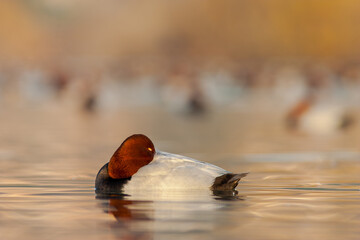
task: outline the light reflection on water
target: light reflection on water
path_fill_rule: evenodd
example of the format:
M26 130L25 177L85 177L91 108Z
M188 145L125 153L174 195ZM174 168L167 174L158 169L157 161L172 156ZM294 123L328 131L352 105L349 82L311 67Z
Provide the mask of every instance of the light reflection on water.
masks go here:
M358 239L360 235L360 158L357 148L359 144L359 127L343 135L325 138L289 135L277 122L278 116L273 116L267 120L270 127L264 127L263 117L249 114L220 112L201 119L189 119L166 114L156 109L145 109L140 112L124 112L112 115L98 116L79 115L71 111L39 111L35 114L30 111L2 112L0 119L3 123L0 127L0 227L1 239L216 239ZM136 196L96 196L94 192L94 179L99 168L105 163L124 138L131 134L140 132L150 135L158 149L189 156L214 163L234 172L252 172L238 185L238 195L214 195L211 191L197 192L169 192L165 193L143 192Z

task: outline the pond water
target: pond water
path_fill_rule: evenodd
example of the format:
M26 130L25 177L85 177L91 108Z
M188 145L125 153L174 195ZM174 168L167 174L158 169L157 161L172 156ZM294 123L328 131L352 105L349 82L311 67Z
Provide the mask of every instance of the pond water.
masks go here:
M205 239L360 239L360 182L359 125L350 131L329 136L312 136L290 133L282 126L282 113L231 111L217 110L202 116L185 116L167 113L158 108L139 108L135 111L124 109L118 112L86 114L67 108L53 106L41 107L18 106L9 108L3 107L0 111L0 232L1 239ZM108 161L112 154L125 138L134 133L144 133L152 139L157 149L188 156L215 164L233 172L251 172L237 187L237 193L215 194L209 191L196 191L157 193L144 191L135 196L95 196L94 181L98 170Z

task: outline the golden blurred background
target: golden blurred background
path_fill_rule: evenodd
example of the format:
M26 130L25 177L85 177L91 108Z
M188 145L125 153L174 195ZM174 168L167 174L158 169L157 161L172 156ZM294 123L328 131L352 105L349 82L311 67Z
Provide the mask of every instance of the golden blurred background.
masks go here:
M309 102L316 95L317 101L325 95L324 102L331 106L333 97L339 104L359 103L360 75L360 32L357 28L360 21L360 2L352 0L335 1L315 0L281 0L265 1L234 0L216 1L167 1L163 0L149 1L108 0L100 2L93 0L5 0L0 2L0 86L6 98L12 98L8 92L13 88L16 95L25 96L25 99L40 99L47 103L50 95L72 95L70 102L78 102L86 109L101 108L106 105L114 108L131 103L151 104L162 102L174 109L181 105L195 112L217 105L226 106L250 100L241 97L252 95L254 100L263 99L265 104L276 96L286 109L295 106L292 115L298 114L295 103L300 101L299 110L303 109L301 101ZM272 93L264 97L254 94L253 90L260 88Z
M341 58L352 59L357 58L360 50L360 32L358 28L360 21L360 2L353 0L298 0L294 1L280 0L269 1L265 0L252 1L246 0L203 1L167 1L163 0L151 1L106 0L101 2L92 0L4 0L0 4L0 48L1 62L5 64L10 61L32 63L62 63L68 61L99 64L118 61L124 58L154 58L166 61L176 58L202 62L217 59L235 60L273 58L307 58L336 59Z

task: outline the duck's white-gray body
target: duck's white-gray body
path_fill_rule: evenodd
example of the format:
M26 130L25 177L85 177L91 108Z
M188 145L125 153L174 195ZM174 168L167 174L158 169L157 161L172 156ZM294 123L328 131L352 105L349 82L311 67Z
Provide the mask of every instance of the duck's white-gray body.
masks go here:
M157 151L152 161L147 165L139 169L124 186L124 193L127 193L140 190L147 190L154 189L161 190L204 189L208 189L213 185L216 178L229 172L221 168L211 164L203 162L184 156Z

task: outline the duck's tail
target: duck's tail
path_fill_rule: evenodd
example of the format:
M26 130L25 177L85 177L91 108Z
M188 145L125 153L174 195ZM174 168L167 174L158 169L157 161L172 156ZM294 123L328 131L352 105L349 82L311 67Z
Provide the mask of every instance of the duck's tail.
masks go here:
M228 174L225 174L215 178L215 180L212 186L211 185L211 190L234 190L238 184L239 181L244 177L248 175L248 173L235 174L231 173L226 173Z

